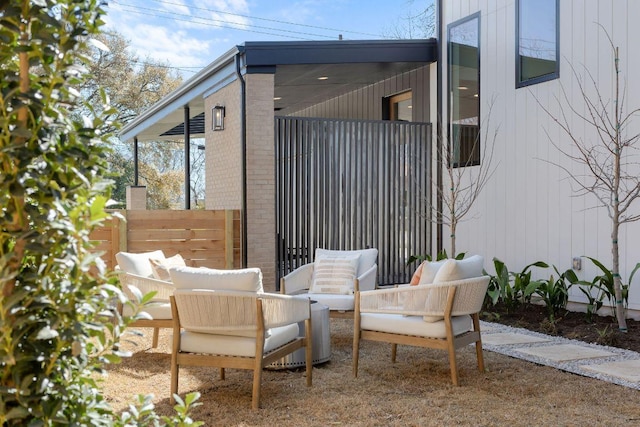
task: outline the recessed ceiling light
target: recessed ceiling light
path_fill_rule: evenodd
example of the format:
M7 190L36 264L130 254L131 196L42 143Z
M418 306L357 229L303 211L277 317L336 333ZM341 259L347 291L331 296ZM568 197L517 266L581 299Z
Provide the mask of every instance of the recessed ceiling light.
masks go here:
M273 100L275 101L283 99L280 97L274 97Z
M408 105L407 107L408 109L412 109L412 105Z
M322 76L318 77L318 80L326 80L330 77L326 76Z
M458 89L461 90L466 90L469 88L465 86L458 86Z
M473 96L477 98L479 95L477 93L473 95Z

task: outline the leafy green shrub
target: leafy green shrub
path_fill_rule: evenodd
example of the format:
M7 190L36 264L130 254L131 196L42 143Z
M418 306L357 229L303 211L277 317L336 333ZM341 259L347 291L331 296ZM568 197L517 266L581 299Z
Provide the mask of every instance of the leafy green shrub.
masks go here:
M507 311L511 311L517 307L522 301L530 302L530 295L527 295L525 291L531 282L531 267L548 268L547 264L541 261L534 262L524 267L522 271L518 272L510 272L505 263L495 257L493 260L496 275L491 275L484 271L484 274L491 276L487 293L488 299L494 307L499 302L504 305Z
M557 276L551 275L549 279L531 281L524 292L524 297L529 297L534 294L538 295L546 305L549 322L554 325L557 313L562 309L565 309L568 301L568 295L570 287L579 281L574 271L569 269L562 273L558 271L557 267L553 266Z
M90 231L109 217L105 211L111 190L104 159L108 136L103 130L113 125L84 105L77 88L84 78L82 48L90 36L98 31L105 2L97 0L6 0L0 4L0 215L0 426L101 425L126 425L126 421L115 416L103 397L95 375L107 363L119 360L118 341L125 324L112 309L114 300L124 300L115 277L107 278L105 267L89 238ZM174 418L163 419L165 423L191 424L186 413L196 396L190 396ZM138 425L159 425L150 412ZM144 397L136 412L153 410ZM79 111L87 111L91 117L80 117ZM111 112L104 98L105 114Z
M601 262L594 258L586 257L601 271L601 275L596 275L591 282L580 282L585 289L581 288L581 291L587 296L590 305L594 300L595 302L593 314L603 305L604 299L608 300L612 311L612 314L615 318L615 299L614 276L611 270L604 266ZM621 284L621 288L625 312L628 306L629 289L636 271L640 268L640 263L637 263L631 272L628 281ZM594 297L591 289L596 289L596 294ZM588 313L590 319L592 313Z

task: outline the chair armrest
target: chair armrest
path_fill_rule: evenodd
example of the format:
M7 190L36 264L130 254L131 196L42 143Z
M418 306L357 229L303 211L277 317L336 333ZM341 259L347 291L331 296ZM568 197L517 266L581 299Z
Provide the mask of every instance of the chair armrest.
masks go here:
M300 322L310 318L310 300L304 297L274 294L261 294L263 313L265 324L265 328L272 328Z
M265 329L287 325L310 319L310 302L308 298L268 293L257 293L246 291L187 289L178 289L174 295L174 302L179 315L181 325L186 329L194 331L214 334L220 331L236 330L255 331L258 324L256 305L257 300L261 301Z
M358 292L356 297L360 299L359 306L359 312L366 313L380 313L410 315L425 315L425 302L430 290L425 286L412 286L408 287L398 287Z
M358 278L358 290L363 291L368 291L373 290L377 288L377 265L373 265L371 268L366 271L360 276Z
M445 316L448 310L454 316L478 313L481 309L489 282L489 275L475 278L432 284L391 288L360 292L359 312L363 312L427 316ZM455 293L454 298L450 301L449 296L452 289Z
M121 278L123 290L130 299L134 296L138 299L136 292L133 288L136 288L140 291L141 295L145 295L151 292L156 292L151 301L169 301L169 297L174 293L175 287L172 283L156 279L136 275L129 273L125 273Z
M440 312L442 308L447 306L448 293L447 288L455 287L455 295L450 308L452 316L458 316L468 314L474 314L480 311L484 302L490 278L489 276L482 276L473 278L447 282L439 284L425 285L432 289L426 302L425 309L428 315L434 315L434 311Z
M312 262L299 267L285 276L281 278L280 289L281 294L294 295L302 292L310 288L314 265Z

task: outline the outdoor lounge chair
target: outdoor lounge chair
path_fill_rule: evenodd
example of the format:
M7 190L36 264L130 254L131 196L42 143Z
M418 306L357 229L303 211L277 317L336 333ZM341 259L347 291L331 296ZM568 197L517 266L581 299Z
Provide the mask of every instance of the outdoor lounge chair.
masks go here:
M315 262L303 265L281 278L280 287L281 294L298 295L309 298L329 307L331 318L353 318L354 302L354 293L363 290L372 290L376 288L377 274L377 249L349 250L329 250L317 248L315 252Z
M481 276L481 267L477 269L472 277L466 277L458 266L465 261L448 260L437 274L432 284L409 286L355 293L355 316L353 350L353 374L356 378L358 373L359 345L361 340L387 342L392 344L392 362L395 364L398 344L440 349L448 351L451 376L454 385L459 385L456 361L456 349L475 342L478 369L483 372L484 365L478 313L481 309L489 282L489 276Z
M175 403L173 395L178 393L179 371L180 366L207 366L220 368L221 379L225 380L225 368L253 370L252 410L259 408L262 371L264 367L305 346L306 376L307 387L312 385L312 335L310 311L310 300L303 298L262 292L261 274L259 269L225 270L179 268L170 272L177 288L171 299L174 327L171 366L171 402ZM305 336L302 338L298 322L304 322Z
M117 272L119 272L123 291L130 301L139 301L142 296L152 292L156 293L151 300L143 309L143 313L139 313L138 318L128 326L136 328L153 328L152 348L157 348L160 328L172 328L171 308L169 298L175 289L171 281L154 278L154 265L159 267L163 262L167 262L167 258L161 250L149 252L139 253L118 252L115 257L118 262ZM132 307L126 304L119 307L121 315L130 316L134 314ZM160 276L169 279L169 276Z

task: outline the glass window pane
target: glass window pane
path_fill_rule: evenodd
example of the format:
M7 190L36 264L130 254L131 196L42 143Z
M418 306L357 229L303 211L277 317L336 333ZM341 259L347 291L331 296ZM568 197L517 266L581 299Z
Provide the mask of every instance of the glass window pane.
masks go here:
M523 85L545 81L558 77L558 53L557 0L518 0L518 32L517 85Z
M449 53L448 61L449 77L449 144L450 160L454 167L476 165L480 163L479 130L480 83L479 30L480 19L478 15L474 16L450 25L448 41Z

